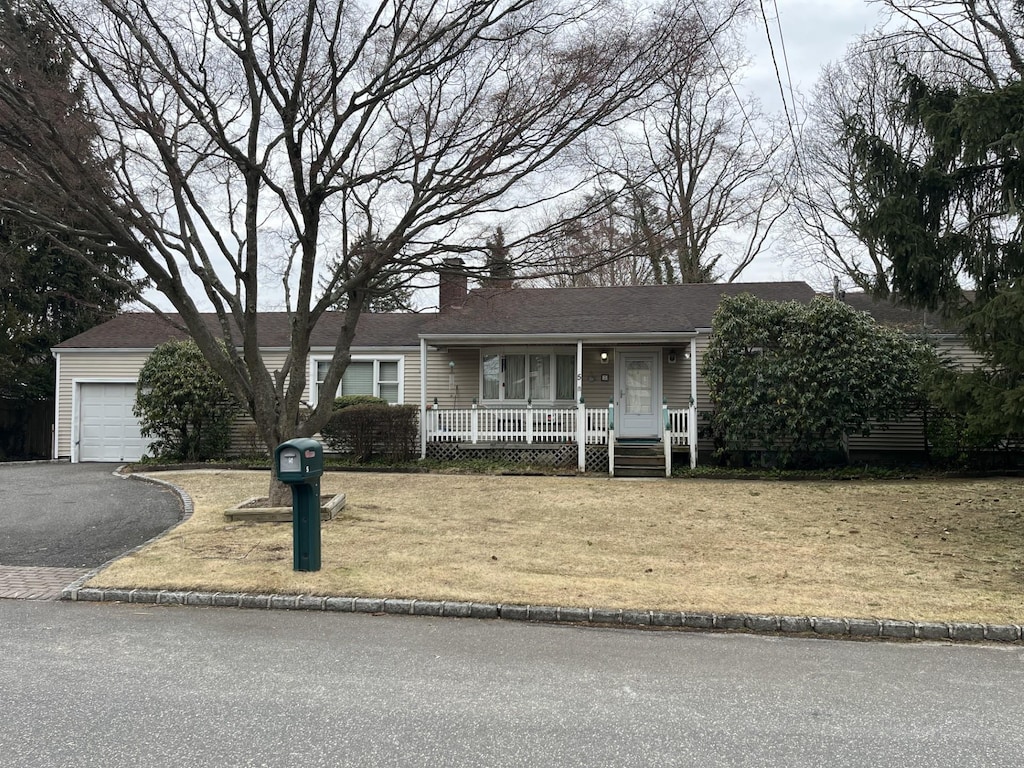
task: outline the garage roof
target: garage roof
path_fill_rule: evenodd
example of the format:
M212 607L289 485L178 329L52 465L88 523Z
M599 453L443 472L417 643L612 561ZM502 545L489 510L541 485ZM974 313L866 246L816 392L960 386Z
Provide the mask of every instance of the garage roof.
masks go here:
M189 337L180 327L180 316L176 314L159 315L151 312L136 312L123 314L55 346L55 350L84 349L151 349L167 341L183 339ZM418 346L417 333L424 320L424 315L412 313L367 313L360 318L353 346L374 347ZM289 344L289 312L268 312L258 315L258 335L261 348L287 348ZM337 339L344 317L343 313L327 313L315 329L311 341L313 347L332 347ZM209 327L219 333L218 319L214 313L204 313L203 318Z

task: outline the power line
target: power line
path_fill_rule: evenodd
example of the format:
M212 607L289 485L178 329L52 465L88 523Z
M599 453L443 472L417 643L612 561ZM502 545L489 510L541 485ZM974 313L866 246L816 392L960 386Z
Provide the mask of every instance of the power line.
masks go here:
M763 156L768 160L768 154L761 143L760 134L753 125L744 103L734 84L731 71L727 68L715 42L715 37L703 16L698 3L694 3L693 9L705 33L710 47L735 99L741 113L744 122Z

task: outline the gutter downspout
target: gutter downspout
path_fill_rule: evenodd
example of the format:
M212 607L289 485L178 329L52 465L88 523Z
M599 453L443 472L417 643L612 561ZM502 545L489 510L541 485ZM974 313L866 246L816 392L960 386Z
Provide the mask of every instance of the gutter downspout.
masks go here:
M60 423L59 419L60 411L60 392L61 370L61 357L59 352L51 350L56 362L55 369L54 414L53 431L51 445L51 459L56 459L58 456L58 437L60 433Z

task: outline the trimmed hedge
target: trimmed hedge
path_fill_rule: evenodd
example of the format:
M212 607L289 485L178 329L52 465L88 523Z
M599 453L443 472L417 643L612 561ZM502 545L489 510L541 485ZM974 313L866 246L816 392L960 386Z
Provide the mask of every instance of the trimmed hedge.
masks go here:
M409 461L414 454L418 438L418 407L411 405L391 405L365 402L360 404L347 405L336 411L328 422L321 430L322 439L331 450L352 454L359 462L366 462L377 456L396 462Z

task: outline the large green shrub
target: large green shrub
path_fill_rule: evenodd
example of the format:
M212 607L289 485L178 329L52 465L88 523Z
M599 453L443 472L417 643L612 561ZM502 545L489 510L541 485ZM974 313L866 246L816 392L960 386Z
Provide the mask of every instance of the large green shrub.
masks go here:
M150 354L139 375L134 414L139 417L142 436L154 438L151 449L155 457L186 461L199 461L223 456L230 443L230 427L238 408L237 402L218 375L213 371L195 343L190 340L169 342L159 346Z
M702 363L713 406L710 428L717 441L720 454L759 450L764 464L778 466L821 461L824 457L841 455L844 435L869 433L871 421L896 420L921 407L920 364L930 348L901 332L879 326L871 317L831 298L819 297L808 304L768 302L746 295L723 299L714 317L712 337Z

